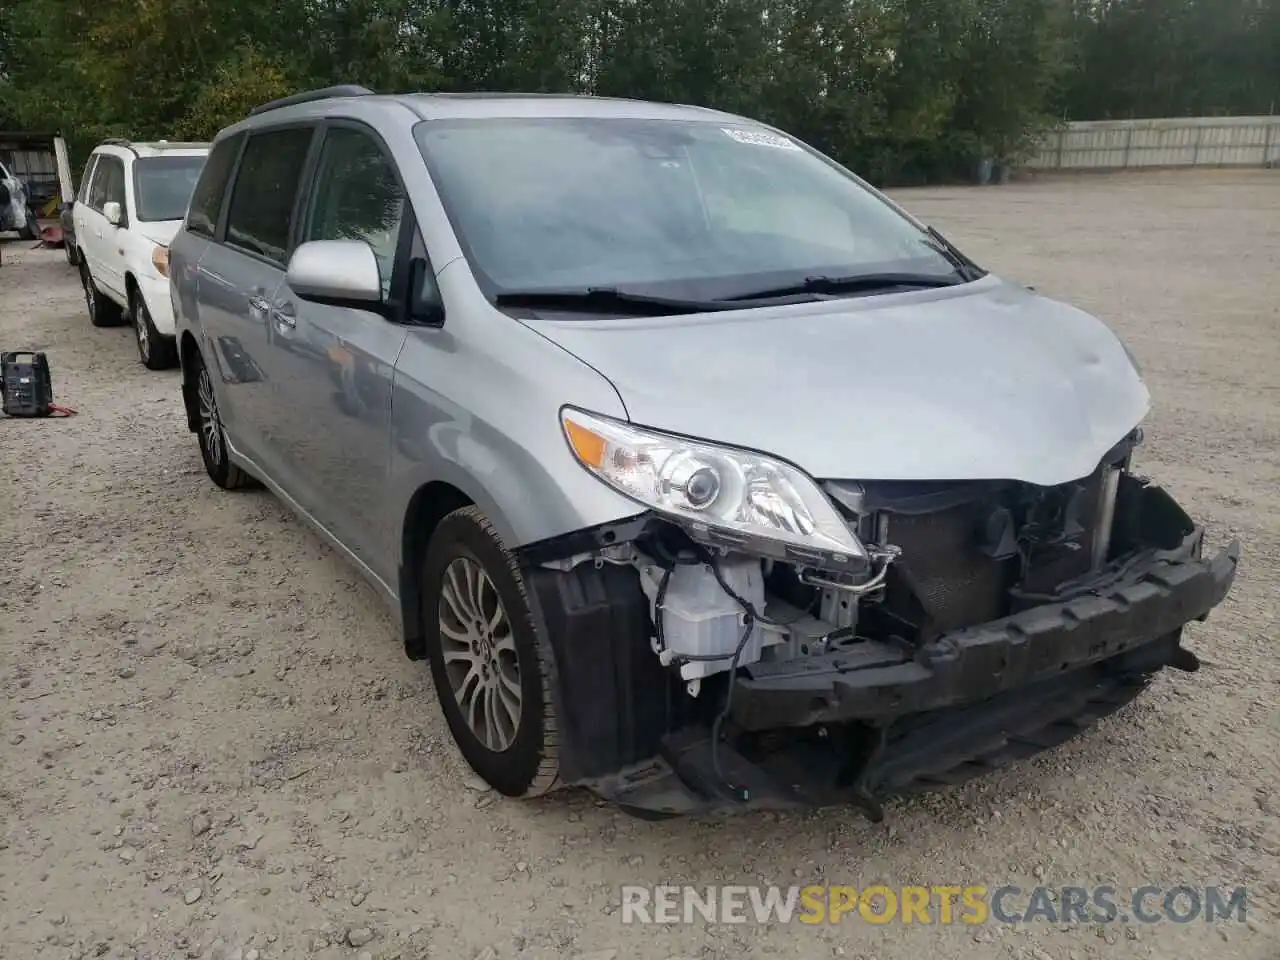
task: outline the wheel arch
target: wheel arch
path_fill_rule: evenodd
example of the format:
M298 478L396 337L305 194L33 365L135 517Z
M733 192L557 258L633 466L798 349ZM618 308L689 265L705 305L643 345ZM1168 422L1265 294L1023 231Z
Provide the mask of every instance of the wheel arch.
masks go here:
M188 330L183 330L179 343L179 361L181 372L181 391L189 432L198 433L199 423L194 374L195 362L200 356L200 349L193 334Z
M406 656L418 661L426 657L424 626L421 613L421 573L427 547L440 521L455 510L476 504L474 500L456 486L446 481L432 480L419 486L410 497L403 517L400 542L399 593Z
M124 291L130 318L136 320L132 315L134 307L133 302L134 296L142 297L143 295L140 285L137 280L136 276L132 270L126 270L124 276Z
M125 295L129 305L128 309L132 312L132 298L136 294L142 301L154 318L155 312L146 298L146 292L138 280L136 272L131 269L127 269L124 276Z

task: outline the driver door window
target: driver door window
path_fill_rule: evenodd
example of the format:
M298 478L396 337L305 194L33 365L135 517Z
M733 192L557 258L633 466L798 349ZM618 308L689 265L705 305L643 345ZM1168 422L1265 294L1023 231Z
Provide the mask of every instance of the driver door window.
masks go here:
M98 160L98 154L93 154L86 165L80 187L76 199L77 203L87 203L90 193L91 185L95 168Z
M348 127L334 127L326 132L315 176L313 194L301 240L358 240L369 243L379 265L384 300L389 296L396 250L404 211L405 197L393 163L370 134Z
M126 225L128 219L127 210L123 163L117 159L107 165L107 173L106 202L115 202L119 205L122 216L121 226Z
M107 199L107 182L109 178L108 172L111 165L110 158L100 156L93 175L87 198L87 206L91 209L101 213Z
M123 162L115 157L102 155L99 159L89 194L89 206L100 213L104 210L106 203L114 201L120 204L122 216L126 212ZM124 226L124 219L120 225Z

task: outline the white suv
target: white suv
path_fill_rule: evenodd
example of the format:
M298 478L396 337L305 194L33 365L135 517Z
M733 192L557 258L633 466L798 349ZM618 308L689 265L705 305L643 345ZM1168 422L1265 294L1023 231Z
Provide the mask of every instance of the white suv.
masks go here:
M172 367L177 361L168 274L168 244L184 219L190 197L208 153L208 144L167 142L139 143L111 139L96 147L90 156L72 212L79 267L90 319L94 326L112 326L129 319L134 327L140 359L150 370Z

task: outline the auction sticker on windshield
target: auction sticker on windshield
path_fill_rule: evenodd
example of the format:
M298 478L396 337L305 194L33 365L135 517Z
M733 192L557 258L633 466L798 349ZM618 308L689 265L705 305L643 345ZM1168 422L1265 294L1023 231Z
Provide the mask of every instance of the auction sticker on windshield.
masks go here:
M733 139L741 143L753 145L767 146L786 150L799 151L799 147L793 142L787 138L764 131L760 131L729 128L722 128L723 132Z

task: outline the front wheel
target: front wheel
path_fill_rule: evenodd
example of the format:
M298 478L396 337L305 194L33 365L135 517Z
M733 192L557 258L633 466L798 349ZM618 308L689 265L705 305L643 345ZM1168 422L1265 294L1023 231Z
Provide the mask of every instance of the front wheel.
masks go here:
M169 369L178 362L175 338L163 336L156 330L144 298L140 292L135 289L131 299L131 310L136 341L141 361L148 369L157 370Z
M550 652L535 627L519 568L491 524L476 507L464 507L446 516L434 531L423 566L422 602L428 654L435 688L450 731L466 761L495 791L512 798L543 795L559 786L558 731L550 688Z
M119 325L122 314L119 306L101 294L97 287L85 262L81 258L80 273L84 296L91 324L96 327L107 327Z
M226 437L213 388L211 376L201 356L197 355L194 360L191 374L195 381L200 450L207 473L214 483L223 489L234 490L252 486L253 478L246 472L231 462Z

